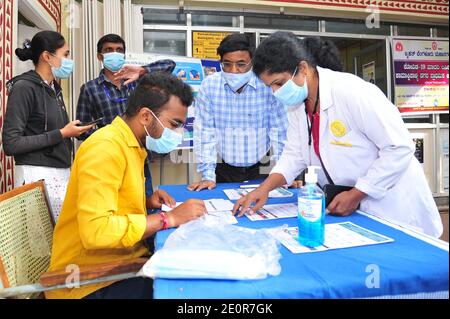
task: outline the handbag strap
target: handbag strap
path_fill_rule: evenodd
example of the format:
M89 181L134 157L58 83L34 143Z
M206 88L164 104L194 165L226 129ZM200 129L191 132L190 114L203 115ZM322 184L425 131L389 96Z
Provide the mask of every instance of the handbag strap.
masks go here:
M328 184L335 185L324 165L320 155L318 156L323 170L328 181L330 183Z

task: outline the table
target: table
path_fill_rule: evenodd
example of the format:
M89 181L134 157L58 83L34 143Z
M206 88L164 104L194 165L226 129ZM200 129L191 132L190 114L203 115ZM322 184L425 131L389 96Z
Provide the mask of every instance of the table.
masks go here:
M395 239L393 243L351 248L304 254L293 254L281 245L281 275L260 280L239 281L229 280L175 279L154 279L154 298L199 299L218 299L315 298L448 298L449 274L449 255L447 243L401 228L361 212L356 212L348 217L326 216L326 223L348 221ZM240 184L219 184L216 189L209 191L191 192L186 189L186 185L160 186L178 201L184 201L190 198L206 199L215 198L227 198L222 189L238 188ZM238 219L238 226L253 228L269 228L283 225L296 226L296 218L258 221L253 222L244 216ZM158 232L155 238L155 249L160 250L173 229ZM297 190L291 190L295 193L292 198L269 199L268 204L295 202L297 198Z

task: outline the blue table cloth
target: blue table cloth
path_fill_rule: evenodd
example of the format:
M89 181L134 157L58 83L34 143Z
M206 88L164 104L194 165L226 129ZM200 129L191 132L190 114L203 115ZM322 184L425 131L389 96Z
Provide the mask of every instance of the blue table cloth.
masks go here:
M391 243L303 254L294 254L280 244L281 260L281 275L260 280L243 281L223 280L177 279L154 279L154 298L201 299L249 298L253 299L272 298L362 298L448 291L449 252L361 214L355 213L348 217L326 216L326 223L350 221L356 224L394 239ZM206 199L215 198L227 198L222 189L238 188L240 184L220 184L212 191L191 192L186 189L186 185L160 186L178 201L184 201L190 198ZM297 226L296 218L258 221L253 222L244 216L238 219L238 226L253 228L268 228L284 225ZM155 249L160 250L169 235L174 229L158 232L155 241ZM268 204L297 202L297 190L290 190L295 193L292 198L269 199Z

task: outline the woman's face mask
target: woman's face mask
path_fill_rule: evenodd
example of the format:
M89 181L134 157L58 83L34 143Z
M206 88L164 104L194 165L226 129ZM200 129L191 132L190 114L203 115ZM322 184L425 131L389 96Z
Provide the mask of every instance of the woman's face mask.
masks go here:
M282 86L278 90L274 92L274 96L284 105L286 109L296 106L302 103L307 99L308 95L307 76L305 78L304 85L302 86L297 85L292 79L295 77L298 69L298 66L294 72L292 77Z
M163 132L160 138L156 139L150 136L144 124L144 128L147 134L146 139L146 147L148 150L156 152L161 154L165 154L169 153L175 149L181 143L183 138L182 134L176 132L164 126L151 110L150 111L154 117L163 128Z
M50 64L52 72L55 78L64 79L65 79L69 78L73 71L74 65L74 61L70 59L63 57L60 58L53 54L50 54L53 56L59 59L61 59L61 63L60 67L55 67Z

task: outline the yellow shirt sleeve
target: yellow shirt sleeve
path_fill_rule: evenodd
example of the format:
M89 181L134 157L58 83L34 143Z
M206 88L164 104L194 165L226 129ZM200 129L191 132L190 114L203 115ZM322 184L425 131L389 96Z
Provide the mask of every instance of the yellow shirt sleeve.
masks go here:
M127 163L121 149L113 142L102 140L90 145L77 153L78 191L78 213L77 217L81 241L85 249L130 248L141 240L146 228L146 214L138 213L127 213L119 212L118 197Z

